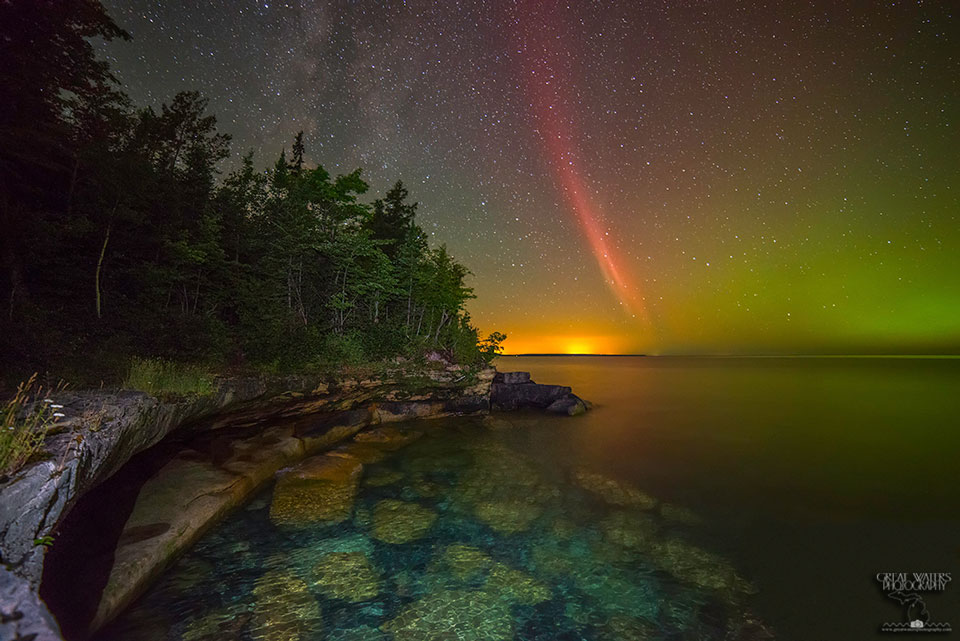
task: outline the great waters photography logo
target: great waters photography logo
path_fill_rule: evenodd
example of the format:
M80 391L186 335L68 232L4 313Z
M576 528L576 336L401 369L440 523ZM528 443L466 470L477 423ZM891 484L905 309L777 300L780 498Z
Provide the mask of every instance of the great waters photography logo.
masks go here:
M917 632L944 633L952 631L950 623L933 621L921 594L923 592L943 592L951 580L951 574L942 572L926 573L892 573L877 573L876 578L886 595L904 607L904 620L900 622L888 622L881 624L880 632Z

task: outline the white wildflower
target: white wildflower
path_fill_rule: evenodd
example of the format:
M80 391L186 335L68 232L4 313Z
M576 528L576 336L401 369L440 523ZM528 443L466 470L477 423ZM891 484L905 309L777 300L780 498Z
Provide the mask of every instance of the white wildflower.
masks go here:
M44 399L43 401L45 404L49 404L53 403L52 399L46 398L48 399Z
M60 404L51 404L50 407L54 409L62 409L64 406Z
M66 416L65 414L60 412L57 412L53 414L54 419L55 418L62 418Z

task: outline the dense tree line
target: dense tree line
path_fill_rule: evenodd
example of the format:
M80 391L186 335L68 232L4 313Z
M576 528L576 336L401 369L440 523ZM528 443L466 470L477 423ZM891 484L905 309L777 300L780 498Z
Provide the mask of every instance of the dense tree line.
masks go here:
M0 241L0 360L22 369L82 362L92 367L117 366L133 354L290 368L321 362L341 363L439 351L459 361L476 361L499 340L480 343L463 306L472 295L464 280L469 272L442 248L431 248L415 220L417 207L400 181L372 205L361 200L368 190L359 170L339 177L305 163L306 143L302 132L268 170L259 170L252 154L246 155L237 169L222 177L217 169L230 154L230 136L219 132L205 100L198 92L180 92L159 109L134 107L118 87L106 64L97 60L88 38L128 38L96 0L16 0L0 3Z

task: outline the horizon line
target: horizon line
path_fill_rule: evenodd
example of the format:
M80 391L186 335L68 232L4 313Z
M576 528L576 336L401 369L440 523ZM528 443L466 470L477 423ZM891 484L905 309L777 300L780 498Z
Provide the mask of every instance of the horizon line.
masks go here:
M543 356L557 357L570 356L617 357L635 357L656 358L660 357L677 358L943 358L947 359L960 358L960 353L874 354L839 354L835 353L815 354L699 354L658 354L636 353L574 353L552 352L530 352L526 353L497 354L498 357L520 357Z

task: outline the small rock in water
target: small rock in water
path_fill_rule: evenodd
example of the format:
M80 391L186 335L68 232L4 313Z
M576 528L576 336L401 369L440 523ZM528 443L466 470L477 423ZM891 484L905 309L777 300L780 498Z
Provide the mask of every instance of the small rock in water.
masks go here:
M400 544L421 538L433 524L437 516L435 512L416 503L400 501L393 499L388 499L378 502L375 506L373 512L373 537L388 543Z
M379 577L375 571L368 557L363 552L339 552L325 555L314 568L316 583L322 593L329 597L352 602L366 601L375 597L380 591Z
M620 506L629 506L644 509L653 509L657 504L657 500L629 483L622 482L582 468L574 472L574 480L579 486L597 495L609 504Z

